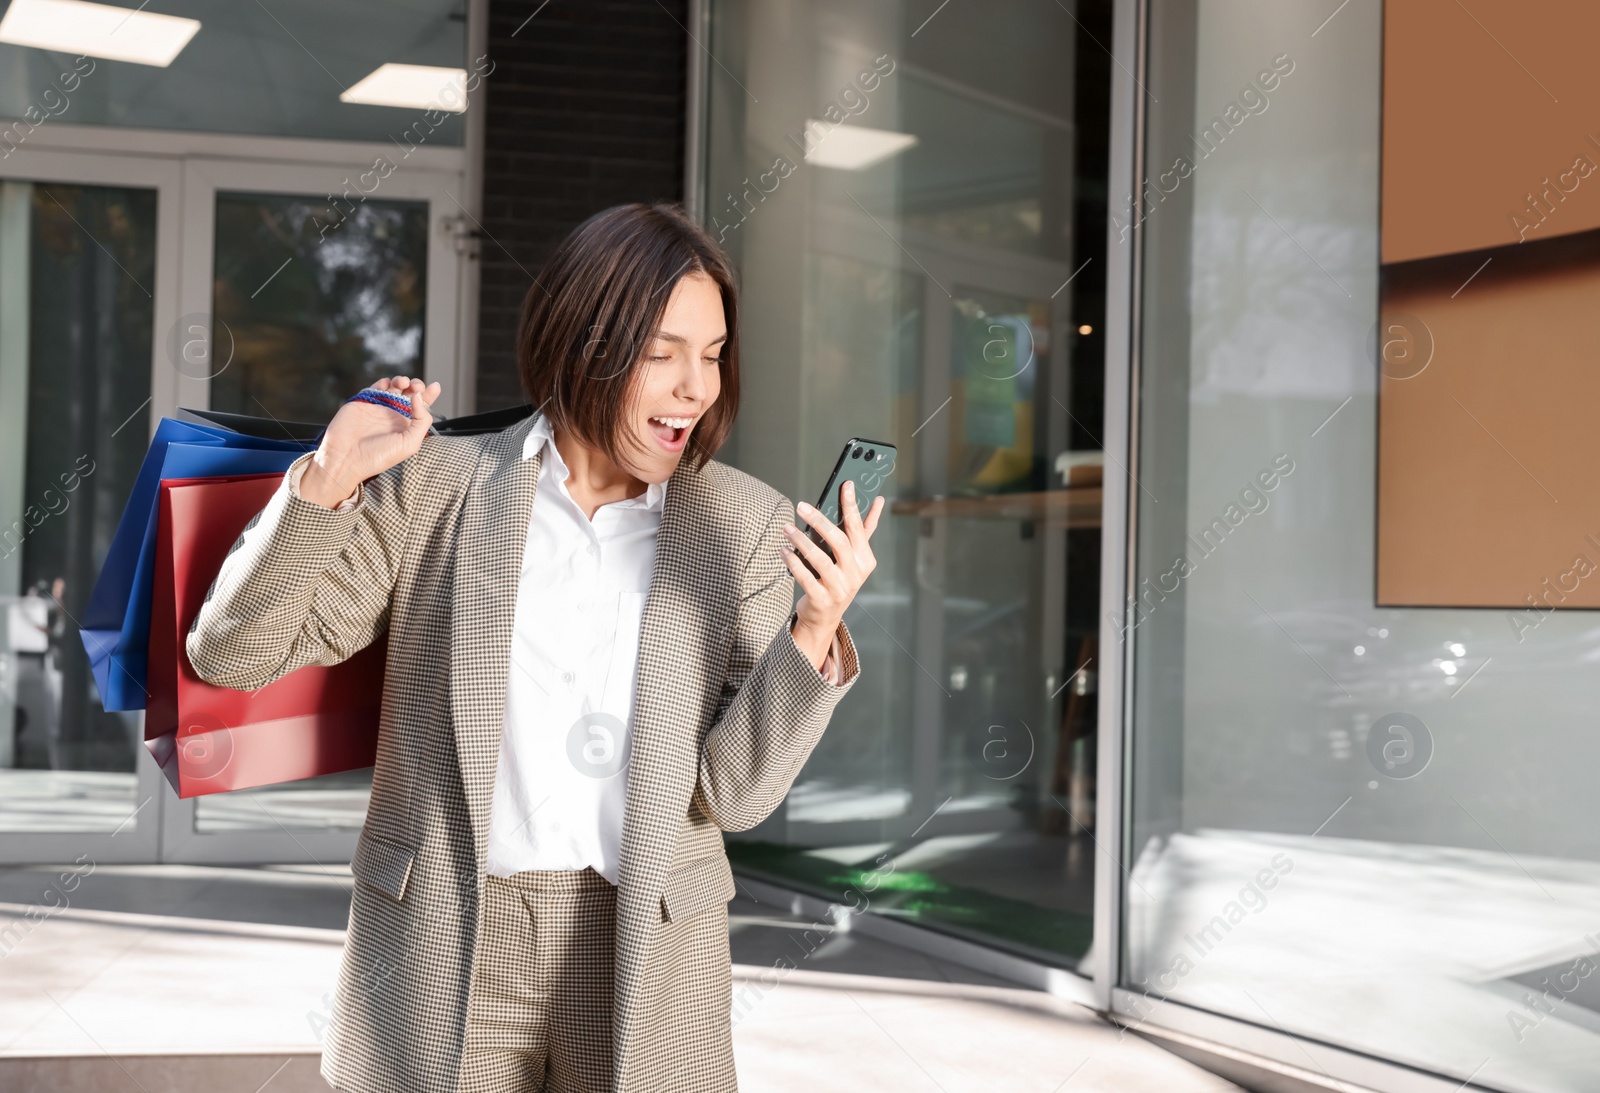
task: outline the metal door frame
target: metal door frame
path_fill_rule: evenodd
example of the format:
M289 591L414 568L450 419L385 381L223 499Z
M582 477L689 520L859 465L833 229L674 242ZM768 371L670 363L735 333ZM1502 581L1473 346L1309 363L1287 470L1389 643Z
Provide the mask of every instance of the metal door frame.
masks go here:
M143 407L129 407L129 420L144 411L152 426L174 395L173 371L163 365L162 338L178 316L178 257L180 246L181 171L177 160L152 156L100 154L57 150L33 139L0 161L0 180L153 189L157 196L155 281L150 287L153 299L151 397ZM168 793L163 776L143 745L136 744L136 805L113 831L0 832L0 860L10 863L73 862L86 857L96 863L150 862L160 857L161 806ZM143 734L143 713L138 716L140 738Z
M218 189L268 193L339 194L383 156L397 165L372 196L429 202L428 295L423 349L427 378L442 382L441 412L458 413L470 410L475 390L474 362L462 353L474 343L461 330L476 319L476 263L469 260L464 223L472 220L477 201L465 188L465 148L419 147L406 158L391 145L62 125L37 128L14 154L0 160L0 179L149 187L157 190L157 236L150 399L144 408L149 430L180 406L207 408L210 381L180 373L167 358L166 337L183 315L211 313L215 198ZM196 833L194 800L179 801L144 747L137 748L138 806L116 832L0 832L0 861L17 864L70 861L85 853L96 862L179 862L188 863L345 862L352 854L359 831L273 830Z
M461 363L458 359L458 287L463 260L456 244L461 173L405 166L394 149L376 153L352 148L349 160L309 164L272 162L235 158L186 157L183 166L183 225L179 309L182 316L210 316L212 307L216 204L218 192L315 195L357 193L365 173L374 199L428 202L427 295L423 353L426 378L440 381L443 388L437 407L444 414L456 413ZM264 814L262 828L201 833L198 822L201 798L180 800L170 794L163 798L161 859L166 862L198 863L345 862L353 855L360 828L326 830L289 828L258 799ZM210 408L210 378L180 376L180 406ZM381 179L373 165L380 155L395 167Z

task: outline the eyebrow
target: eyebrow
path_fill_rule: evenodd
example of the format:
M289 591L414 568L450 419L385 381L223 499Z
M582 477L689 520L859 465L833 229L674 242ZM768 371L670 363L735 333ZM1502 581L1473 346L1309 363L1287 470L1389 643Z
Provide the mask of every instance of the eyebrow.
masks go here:
M680 345L688 345L688 340L681 335L659 330L654 333L654 339ZM727 334L725 333L708 343L708 347L727 341Z

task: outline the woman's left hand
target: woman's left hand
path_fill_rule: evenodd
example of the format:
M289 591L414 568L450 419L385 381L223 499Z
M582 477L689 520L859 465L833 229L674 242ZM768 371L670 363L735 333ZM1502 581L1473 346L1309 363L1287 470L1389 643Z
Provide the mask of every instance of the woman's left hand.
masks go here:
M804 503L797 505L798 517L819 533L832 549L834 558L814 543L800 529L792 525L784 529L792 545L783 548L783 559L804 593L796 606L797 618L793 631L794 641L817 668L821 668L844 613L877 564L869 542L884 508L884 498L876 497L863 522L855 500L855 483L847 481L841 487L842 530L814 507Z

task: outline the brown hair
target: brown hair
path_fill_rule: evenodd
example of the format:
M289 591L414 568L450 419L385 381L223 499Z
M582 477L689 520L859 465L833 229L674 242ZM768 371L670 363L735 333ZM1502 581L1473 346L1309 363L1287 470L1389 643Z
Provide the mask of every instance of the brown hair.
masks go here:
M621 463L622 420L635 402L636 372L657 331L672 290L681 277L695 273L707 274L720 288L728 336L719 355L720 395L696 425L684 454L696 470L720 448L732 428L739 401L738 297L730 266L717 244L677 206L657 203L620 205L597 213L573 230L551 255L525 297L516 341L518 366L524 390L535 407L542 407L555 431L567 431Z

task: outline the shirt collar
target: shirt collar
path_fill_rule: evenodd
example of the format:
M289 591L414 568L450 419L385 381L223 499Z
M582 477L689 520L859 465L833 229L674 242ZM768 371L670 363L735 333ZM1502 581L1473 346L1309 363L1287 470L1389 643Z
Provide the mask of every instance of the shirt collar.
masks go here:
M531 459L547 448L547 461L558 481L563 483L570 477L570 471L554 442L553 433L547 416L541 413L537 415L532 427L526 436L523 448L523 460ZM649 483L643 495L615 503L607 507L636 508L651 510L660 510L664 503L666 483Z

